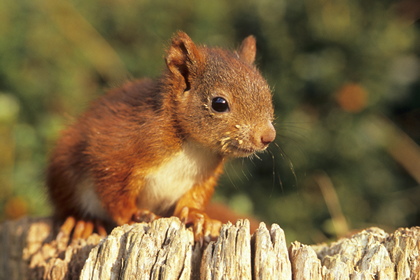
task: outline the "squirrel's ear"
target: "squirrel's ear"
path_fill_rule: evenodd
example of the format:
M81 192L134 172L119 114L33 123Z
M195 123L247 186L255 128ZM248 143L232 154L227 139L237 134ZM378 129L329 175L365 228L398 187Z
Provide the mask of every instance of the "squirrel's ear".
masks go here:
M170 72L182 79L185 83L184 90L188 90L190 86L191 71L194 71L201 62L202 60L202 56L198 48L187 34L183 32L178 32L176 36L173 37L172 42L167 54L166 61L167 66Z
M255 60L256 54L256 40L254 36L250 35L243 40L238 50L238 54L241 59L250 64L253 64Z

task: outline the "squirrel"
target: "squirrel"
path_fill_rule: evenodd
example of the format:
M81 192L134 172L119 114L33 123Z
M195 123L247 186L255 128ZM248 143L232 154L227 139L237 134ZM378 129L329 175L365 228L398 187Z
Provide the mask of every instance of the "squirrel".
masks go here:
M211 218L204 211L211 197L225 162L229 158L246 157L263 150L275 139L276 133L273 123L274 113L270 88L254 64L256 53L256 39L249 35L235 52L219 48L196 45L186 33L180 31L173 37L165 59L167 68L158 79L142 79L130 81L119 88L113 89L92 103L88 110L71 126L63 132L50 156L46 182L49 196L53 205L55 217L64 221L60 231L73 235L73 238L86 237L95 231L104 236L114 226L152 220L160 217L177 216L188 226L193 228L195 239L218 236L222 222Z

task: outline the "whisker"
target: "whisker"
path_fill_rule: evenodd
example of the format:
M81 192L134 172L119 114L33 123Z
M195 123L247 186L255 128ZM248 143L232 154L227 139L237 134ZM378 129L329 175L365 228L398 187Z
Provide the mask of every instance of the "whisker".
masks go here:
M237 165L236 167L231 163L229 164L230 168L229 168L233 173L234 171L233 177L234 175L235 180L239 182L239 183L243 183L244 181L243 177L240 175L239 174L238 169L242 169L243 167L243 163L241 168L237 168Z
M307 135L304 132L308 130L308 123L306 122L281 122L280 124L276 126L277 136L280 136L282 139L287 138L295 140L298 139L308 139Z
M227 168L225 174L226 174L230 182L236 190L240 189L238 187L232 179L230 174L230 170L228 169Z
M255 167L257 167L253 159L253 157L242 158L242 166L241 170L246 179L246 180L250 181L250 178L253 178L253 173L249 168L247 164L246 165L245 160L249 159L248 163L249 162L253 164L252 165Z
M255 156L258 160L262 161L261 157L257 156L259 155L255 153L252 155Z
M254 167L256 167L257 166L254 161L254 154L248 157L248 158L250 162L251 162Z
M269 196L271 197L273 193L275 188L276 178L276 166L275 157L271 150L267 150L267 152L271 155L272 163L272 188ZM279 183L282 193L284 193L283 183L281 179L279 174L277 172L277 177L279 181Z
M276 143L273 144L279 149L281 157L285 160L286 160L289 166L289 168L293 175L295 182L295 186L299 185L298 184L298 180L297 177L292 160L290 158L280 146Z
M242 173L245 177L247 181L250 181L244 170L245 169L241 169Z

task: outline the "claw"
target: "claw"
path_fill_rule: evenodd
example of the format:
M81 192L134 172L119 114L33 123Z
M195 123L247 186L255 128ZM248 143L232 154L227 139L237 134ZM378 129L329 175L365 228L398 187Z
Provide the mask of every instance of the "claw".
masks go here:
M205 213L197 209L185 207L180 210L179 217L180 219L187 227L190 226L193 228L194 237L195 241L199 241L202 245L204 241L206 243L219 236L220 229L222 224L220 221L209 218Z
M66 236L70 236L73 229L76 223L76 219L74 217L70 216L69 215L60 228L59 234L66 235Z
M149 223L161 217L148 210L144 209L141 209L134 213L132 217L132 221L135 222L139 223L144 222Z
M85 224L85 226L81 236L82 239L86 239L91 235L93 234L94 230L94 228L95 226L93 221L86 221Z
M101 237L105 237L107 236L107 232L104 226L101 222L97 221L95 221L95 227L98 233Z
M204 236L205 222L206 224L205 219L203 215L197 213L196 217L192 218L196 220L192 220L185 224L188 225L192 225L193 227L194 234L195 240L199 240L202 241Z
M181 210L180 215L179 213L179 217L181 221L181 222L187 225L187 222L189 214L189 208L187 207L183 207Z
M107 236L107 232L102 222L97 220L79 220L71 216L68 216L60 228L59 232L57 235L56 239L62 242L66 242L70 240L73 241L80 238L86 239L95 232L96 232L103 237Z
M208 218L205 228L204 236L207 237L215 237L219 236L222 224L219 220L209 219Z
M74 240L81 238L83 233L85 229L85 221L81 220L77 221L76 225L75 225L72 237L73 241Z

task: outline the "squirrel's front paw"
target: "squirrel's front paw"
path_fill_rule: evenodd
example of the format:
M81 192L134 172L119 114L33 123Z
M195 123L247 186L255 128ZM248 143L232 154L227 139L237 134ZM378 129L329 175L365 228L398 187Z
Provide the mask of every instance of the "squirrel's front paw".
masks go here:
M95 232L99 234L99 235L103 237L107 236L107 232L104 225L101 221L97 220L89 220L77 219L72 216L68 216L64 222L61 226L58 234L56 240L65 239L77 240L78 238L86 239Z
M209 218L207 214L200 210L193 208L185 207L180 211L179 217L183 223L187 226L192 226L194 234L194 239L201 242L205 241L208 242L213 239L217 238L219 236L222 223L217 220Z
M144 222L149 223L161 217L148 210L144 209L140 209L132 215L132 222L139 223Z

